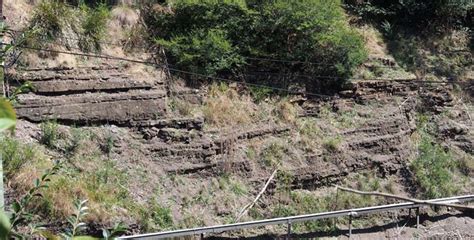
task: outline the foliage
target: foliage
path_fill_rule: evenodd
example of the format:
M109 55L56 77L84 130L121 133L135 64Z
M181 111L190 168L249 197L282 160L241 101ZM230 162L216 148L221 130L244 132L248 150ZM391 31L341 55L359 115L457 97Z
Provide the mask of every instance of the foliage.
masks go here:
M456 163L453 159L451 153L435 142L432 136L428 132L428 127L427 123L422 123L419 127L419 132L421 136L421 139L418 146L418 156L411 164L411 168L414 173L416 182L419 184L423 196L430 199L450 196L454 194L459 190L453 182L453 171L456 167Z
M53 121L46 121L48 122L43 122L40 127L41 127L41 137L39 141L43 144L52 149L56 148L56 143L60 136L58 129L58 125L57 122Z
M469 17L467 17L474 8L474 3L469 0L436 0L430 1L408 0L374 0L364 1L344 0L349 10L358 15L364 20L380 22L387 21L392 22L400 26L407 27L439 29L441 27L465 26L469 26Z
M340 150L340 145L342 141L343 140L339 137L330 137L332 138L325 139L323 143L323 147L330 152L334 153Z
M141 209L142 226L143 224L146 230L159 230L170 229L173 225L173 218L171 214L171 209L160 205L155 201L154 201L149 204L148 208Z
M212 29L207 31L205 30L194 32L188 36L184 37L178 37L174 38L169 41L163 40L158 40L157 43L165 47L175 59L172 61L176 62L177 66L193 72L208 75L215 75L220 71L238 68L243 65L244 61L243 57L238 55L233 48L224 31L217 29Z
M76 201L74 204L75 209L75 213L71 216L68 219L68 224L69 222L71 228L65 233L62 235L67 239L73 239L86 225L82 220L88 213L88 209L89 209L86 205L86 204L88 200L84 200L80 201Z
M11 104L11 103L4 99L0 98L0 132L11 128L15 126L16 122L16 114Z
M253 98L257 103L262 101L268 98L273 92L274 91L270 88L266 87L254 86L250 86L249 89L251 94Z
M65 4L62 1L53 0L49 1L41 1L36 7L34 11L33 16L31 20L32 25L30 27L35 33L28 42L29 44L38 45L42 46L45 42L50 42L62 36L62 31L67 24L67 21L71 19L72 15L70 8Z
M33 199L38 198L42 198L41 190L47 188L48 188L52 176L56 174L61 169L61 165L58 161L52 168L47 170L40 178L34 180L34 184L32 188L19 200L14 201L12 205L12 211L10 219L12 231L16 231L20 224L29 222L34 218L34 214L29 211L29 207L31 206Z
M82 4L80 7L84 16L83 18L82 25L83 33L81 37L84 38L79 43L80 48L85 51L96 50L100 50L101 46L100 41L104 38L107 25L107 21L110 15L110 11L106 5L102 3L93 8L86 6L88 5Z
M26 81L13 91L9 97L8 96L9 101L14 102L16 102L19 94L27 93L35 89L34 88L33 84L29 81Z
M357 33L348 27L340 1L328 1L318 0L290 2L286 1L252 1L236 0L216 1L208 0L202 1L180 0L166 3L173 11L148 7L144 12L144 20L156 42L164 46L168 51L171 62L184 70L196 72L206 75L236 76L240 73L247 73L256 70L267 72L285 72L336 76L343 78L349 76L353 68L360 64L366 57L362 39ZM294 78L282 80L284 84L301 81L309 87L321 90L325 88L336 87L344 81L339 79L331 80L327 79L319 80ZM304 62L296 64L254 61L255 58L273 58ZM310 64L305 62L317 62L322 64ZM262 81L260 77L252 80ZM252 61L251 68L248 61Z
M332 191L329 189L316 193L303 190L293 190L288 186L288 182L291 182L291 178L289 179L283 175L278 177L277 191L280 188L289 193L288 199L284 199L283 201L279 201L277 205L271 208L272 212L270 217L282 217L305 214L311 214L336 210L370 206L381 203L374 196L364 196L341 191ZM329 231L336 230L337 223L347 224L347 219L321 219L323 220L309 221L292 225L295 232L302 232ZM363 191L378 191L382 188L381 179L374 177L373 173L368 172L364 174L358 174L352 177L348 177L345 181L344 185L357 185L353 187Z
M3 162L4 176L6 179L10 179L15 172L19 170L22 166L31 161L36 157L36 153L34 147L28 144L23 144L17 140L13 138L9 137L0 137L0 156Z
M286 154L288 150L285 146L278 142L272 142L262 150L261 155L262 161L264 165L265 166L274 168L280 166L282 162L283 158Z
M106 240L113 239L120 234L122 234L127 230L125 224L124 226L122 222L118 222L120 223L116 223L112 229L102 229L102 231L103 239Z
M36 7L29 27L30 31L26 44L36 47L42 47L49 43L53 43L59 40L61 44L71 48L75 43L70 41L78 38L77 44L82 51L101 50L100 42L104 38L108 20L110 15L107 5L103 3L89 6L89 5L77 3L78 8L58 0L46 0L40 2ZM77 35L77 37L70 38L71 34Z

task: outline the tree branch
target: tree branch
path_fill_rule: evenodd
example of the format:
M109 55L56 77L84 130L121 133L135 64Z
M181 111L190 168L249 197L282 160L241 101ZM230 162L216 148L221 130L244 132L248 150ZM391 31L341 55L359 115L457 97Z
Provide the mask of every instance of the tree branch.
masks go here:
M246 214L248 211L248 210L252 208L255 203L256 203L266 190L270 183L272 181L276 174L278 169L275 169L272 174L268 179L266 183L262 189L253 201L245 206L244 207L239 213L235 221L236 222L238 222L242 216Z
M432 202L424 200L420 200L391 194L378 192L369 192L361 191L349 188L339 186L335 185L336 189L339 189L343 191L354 193L362 195L380 196L381 197L390 198L407 201L419 204L423 204L427 205L438 206L450 207L462 210L474 210L474 207L470 206L456 204Z

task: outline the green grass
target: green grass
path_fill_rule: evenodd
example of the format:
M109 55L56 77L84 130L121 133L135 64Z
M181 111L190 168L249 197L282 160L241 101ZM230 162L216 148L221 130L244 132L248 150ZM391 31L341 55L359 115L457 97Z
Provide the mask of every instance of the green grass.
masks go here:
M269 167L275 167L279 166L282 162L283 158L286 154L287 150L285 146L282 144L278 142L272 142L263 149L261 153L261 160L264 166Z
M55 149L57 147L56 144L60 137L59 131L58 130L58 126L57 122L53 121L47 121L40 124L41 132L40 143L45 145L46 146L51 149Z
M328 151L332 153L337 152L340 150L340 146L342 142L342 138L338 137L328 137L330 138L326 138L323 142L323 147Z
M433 138L425 134L424 133L418 146L418 156L411 164L411 168L415 176L416 181L420 187L422 196L429 199L434 198L447 197L455 194L460 190L453 180L456 163L450 151L446 151L442 146L434 142Z
M33 162L37 154L35 148L32 144L25 144L13 138L9 137L0 137L0 157L3 162L3 167L5 178L9 179L19 170L26 164Z
M101 50L101 45L100 41L105 37L107 26L107 22L110 16L110 10L106 5L102 3L93 8L88 7L87 5L83 4L79 7L82 13L82 40L79 44L80 48L84 51L90 51L94 50L99 51Z
M308 214L360 207L364 207L376 205L382 203L383 199L379 199L371 196L364 196L341 191L337 192L330 189L324 192L317 193L301 190L293 190L285 187L287 179L283 177L279 177L277 187L281 189L289 194L289 199L272 204L269 208L271 211L271 215L265 217L279 217L304 214ZM387 183L383 180L375 177L373 173L366 173L348 177L343 185L348 185L363 191L381 191ZM294 231L298 233L300 232L331 231L336 230L336 223L347 224L347 218L339 218L337 219L310 221L302 223L294 224ZM364 225L371 221L375 221L367 218L361 218L356 221L360 225ZM260 212L255 209L254 214L259 217Z
M156 231L170 229L173 227L174 223L173 218L171 214L171 209L167 207L161 205L155 201L150 201L147 206L139 208L140 216L140 222L144 229L149 231L153 230Z

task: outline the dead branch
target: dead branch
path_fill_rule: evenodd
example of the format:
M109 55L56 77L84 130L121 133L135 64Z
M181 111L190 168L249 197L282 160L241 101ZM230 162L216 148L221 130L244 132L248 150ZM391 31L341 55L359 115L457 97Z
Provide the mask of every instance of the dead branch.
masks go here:
M238 222L242 216L244 216L255 204L263 194L266 190L270 183L272 181L276 174L278 169L275 169L272 174L268 179L266 183L262 189L256 197L252 202L244 206L244 207L239 213L235 221L236 222Z
M390 198L407 201L419 204L429 205L436 206L452 207L453 208L463 210L474 210L474 207L470 206L456 204L432 202L424 200L420 200L391 194L378 192L369 192L361 191L349 188L339 186L335 185L336 189L339 189L343 191L354 193L362 195L380 196L381 197Z

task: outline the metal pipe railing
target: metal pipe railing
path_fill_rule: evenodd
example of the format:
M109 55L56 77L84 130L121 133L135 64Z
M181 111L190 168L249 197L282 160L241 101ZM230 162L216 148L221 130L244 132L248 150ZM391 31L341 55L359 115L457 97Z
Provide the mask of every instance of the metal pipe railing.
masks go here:
M227 231L238 230L248 228L252 228L270 225L275 225L284 224L289 225L288 231L291 231L291 224L293 223L339 217L364 215L387 211L403 209L417 209L417 225L419 220L419 208L428 204L421 204L410 202L401 203L361 208L342 210L327 212L278 218L268 219L223 225L212 226L197 228L176 230L153 233L119 237L118 239L156 239L198 235L209 233L221 233ZM474 195L463 195L465 196L460 196L436 199L429 200L426 202L441 203L460 203L474 200Z

